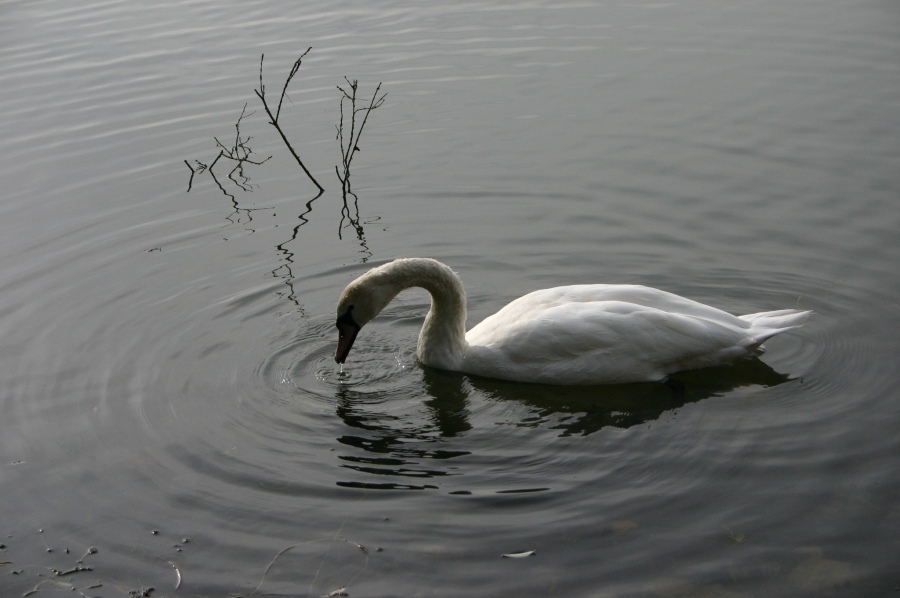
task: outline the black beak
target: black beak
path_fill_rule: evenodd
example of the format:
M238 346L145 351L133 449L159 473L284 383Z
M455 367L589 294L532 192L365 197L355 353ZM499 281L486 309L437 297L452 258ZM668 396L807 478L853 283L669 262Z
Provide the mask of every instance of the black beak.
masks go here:
M339 333L338 345L335 355L335 361L340 364L344 363L351 349L357 335L361 327L352 319L352 306L348 311L337 319L336 323Z

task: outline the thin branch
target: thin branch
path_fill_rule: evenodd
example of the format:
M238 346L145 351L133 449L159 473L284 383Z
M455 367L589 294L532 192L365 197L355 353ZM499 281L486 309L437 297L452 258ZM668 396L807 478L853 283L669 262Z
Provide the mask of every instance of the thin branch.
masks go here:
M224 154L224 150L220 150L219 154L217 156L211 164L209 165L208 170L212 170L218 161Z
M263 83L263 68L264 54L261 55L259 81L259 88L254 90L255 93L262 103L265 110L269 118L269 122L277 130L283 141L301 168L310 180L314 183L321 193L325 191L304 164L297 153L292 146L279 123L279 119L283 101L287 91L288 86L299 69L302 59L311 50L311 46L307 51L302 54L293 65L291 70L285 81L275 114L271 110L266 98L265 87Z
M303 58L311 51L312 47L309 47L295 62L291 71L285 81L279 101L278 108L276 112L276 120L280 115L283 101L286 94L287 88L290 82L299 69Z
M353 144L353 153L359 151L358 144L359 139L361 136L370 114L373 110L381 106L386 98L386 94L384 94L378 99L378 94L382 85L380 81L376 88L368 107L359 111L365 112L364 116L357 135L356 140ZM352 161L353 154L351 154L350 158ZM349 165L349 159L348 161L348 167Z
M347 88L336 86L342 95L340 102L340 123L336 125L337 131L336 139L340 142L343 172L336 166L336 175L342 183L346 203L346 196L349 190L350 167L356 152L360 151L359 141L371 112L382 105L387 94L379 95L382 82L378 84L367 106L358 108L357 103L358 81L345 77ZM344 103L346 99L349 105L349 116L345 117ZM364 113L358 129L356 119L357 113ZM345 139L344 130L349 123L349 134Z
M184 160L184 162L190 170L191 171L191 175L189 181L187 192L190 192L191 190L194 176L196 173L195 169L193 168L187 160Z
M268 161L272 156L259 160L250 159L254 152L248 143L254 138L250 136L244 138L241 134L240 127L244 118L253 115L255 112L247 112L246 102L235 124L235 137L230 148L217 138L213 137L220 151L214 160L208 165L195 160L197 167L196 169L185 159L185 163L191 171L191 176L188 187L188 192L191 191L194 176L198 173L208 171L216 181L217 185L225 192L215 175L214 168L221 158L234 161L235 165L227 176L237 186L246 192L253 190L249 177L244 171L244 164L261 165Z

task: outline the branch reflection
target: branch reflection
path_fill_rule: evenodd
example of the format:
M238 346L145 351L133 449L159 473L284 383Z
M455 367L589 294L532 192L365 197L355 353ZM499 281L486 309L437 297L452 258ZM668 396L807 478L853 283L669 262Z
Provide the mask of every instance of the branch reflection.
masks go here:
M346 181L343 186L343 205L341 211L341 218L338 229L338 235L339 239L343 239L342 231L349 226L353 228L361 249L360 253L362 254L361 263L366 263L373 255L368 246L365 235L365 231L362 223L360 217L358 201L358 196L350 190L349 181ZM348 200L351 195L352 199L353 211L351 215L350 205ZM375 219L364 224L370 224L378 221L381 217L376 217Z

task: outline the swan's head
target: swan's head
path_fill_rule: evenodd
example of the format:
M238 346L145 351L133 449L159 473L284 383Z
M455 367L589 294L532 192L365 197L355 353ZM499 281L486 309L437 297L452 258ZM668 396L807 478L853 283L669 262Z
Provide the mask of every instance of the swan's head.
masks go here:
M351 349L359 330L385 308L398 293L400 289L382 278L376 268L357 279L345 288L338 302L336 323L339 333L338 345L335 355L335 361L340 364L344 363Z

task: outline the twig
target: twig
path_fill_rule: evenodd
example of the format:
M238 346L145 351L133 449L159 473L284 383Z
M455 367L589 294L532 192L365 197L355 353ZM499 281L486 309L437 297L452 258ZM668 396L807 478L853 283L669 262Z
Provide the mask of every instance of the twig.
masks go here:
M221 189L222 187L214 173L214 169L219 160L223 158L233 161L235 165L227 176L234 184L246 192L253 190L249 182L250 178L244 173L244 164L261 165L273 157L269 156L262 160L252 160L253 150L248 144L253 138L249 136L245 138L241 136L240 125L245 117L251 116L254 112L247 113L247 106L246 102L235 124L235 137L231 147L227 146L216 137L212 137L219 148L219 152L214 160L208 165L195 160L196 169L186 160L184 161L191 173L187 192L191 192L193 180L196 174L207 170Z
M213 137L216 143L221 149L220 153L209 169L223 156L237 163L235 166L228 174L228 178L244 191L249 191L249 177L244 174L243 167L245 163L256 165L261 165L272 158L270 156L260 161L255 161L251 159L252 151L248 144L252 137L242 138L240 130L241 121L247 116L251 116L255 112L246 113L247 104L245 103L241 113L235 124L235 139L231 147L226 147L217 137ZM237 171L243 182L238 181L233 175Z
M57 577L61 577L70 575L81 572L89 571L93 571L93 567L90 567L81 565L77 565L70 569L65 571L53 570Z
M335 167L337 176L342 183L345 196L349 191L350 166L356 152L360 151L359 141L371 112L382 105L386 97L386 93L378 97L382 83L379 82L367 107L357 108L357 101L358 81L345 78L348 88L336 87L342 94L340 102L340 123L336 125L337 131L336 139L340 142L343 171L343 175L337 166ZM349 134L346 140L344 135L345 119L344 105L345 99L349 104ZM356 115L360 112L364 113L358 131L356 127Z
M324 193L324 189L318 182L302 161L287 138L279 123L279 119L282 106L289 84L298 71L303 58L312 48L310 47L296 60L290 72L285 81L275 114L273 114L266 99L265 87L263 81L263 68L264 54L261 54L259 80L259 88L254 91L261 101L266 112L269 118L269 122L278 132L287 147L308 178L313 182L320 191L320 195Z
M193 168L187 160L184 160L184 162L191 171L191 175L189 181L187 192L190 192L192 187L193 178L196 173L195 169Z
M220 151L216 158L214 160L209 166L207 169L211 172L215 165L218 161L224 154L224 151Z
M339 106L340 112L340 121L336 126L337 132L336 137L340 145L343 173L339 166L335 166L336 175L342 184L343 204L341 214L341 220L338 227L338 237L341 239L346 220L355 229L357 237L365 254L372 255L366 243L364 230L360 220L357 195L351 190L350 179L350 172L351 164L356 152L360 151L359 141L371 112L381 106L386 98L386 94L379 95L382 83L378 84L367 106L361 108L357 108L358 92L358 81L345 77L347 88L337 86L342 95ZM351 213L349 199L352 195L355 218ZM363 113L361 121L357 130L357 113ZM345 113L345 101L349 106L349 110ZM345 128L348 124L349 128L345 137ZM367 257L363 259L365 263Z
M291 71L285 81L279 101L278 108L276 112L276 119L279 117L283 101L286 94L287 88L291 80L298 71L304 57L313 49L310 47L295 61ZM261 68L262 66L262 57L261 59Z

